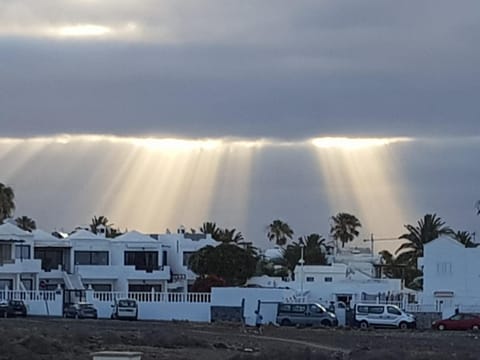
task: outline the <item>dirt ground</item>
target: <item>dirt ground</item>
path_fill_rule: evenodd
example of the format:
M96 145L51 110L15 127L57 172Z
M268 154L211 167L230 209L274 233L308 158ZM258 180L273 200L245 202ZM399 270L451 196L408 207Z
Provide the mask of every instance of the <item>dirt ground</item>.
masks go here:
M2 319L0 321L0 359L24 360L31 359L50 359L83 360L92 359L90 353L105 350L128 351L139 351L143 353L142 360L163 359L228 359L237 360L260 359L337 359L341 360L354 359L364 360L397 359L480 359L480 333L466 332L446 332L410 330L406 331L394 330L317 329L309 328L301 329L269 326L265 327L262 335L256 334L253 328L245 330L235 324L203 324L183 322L137 322L106 320L76 320L37 318Z

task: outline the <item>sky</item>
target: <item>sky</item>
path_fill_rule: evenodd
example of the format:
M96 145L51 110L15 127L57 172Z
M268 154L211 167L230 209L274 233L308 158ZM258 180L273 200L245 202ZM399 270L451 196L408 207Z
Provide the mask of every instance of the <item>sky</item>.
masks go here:
M241 230L248 239L265 246L265 226L278 217L290 224L298 236L316 232L328 235L329 217L342 210L357 214L363 225L361 237L399 237L405 224L414 223L426 213L435 212L457 230L478 231L480 222L473 206L480 197L478 155L480 151L479 66L480 3L476 1L302 0L240 0L169 1L87 0L0 0L0 181L14 187L17 199L17 215L30 215L45 229L70 229L102 213L119 227L149 232L163 232L181 225L197 228L206 219ZM399 243L379 242L376 247L395 248ZM365 139L360 144L351 139Z

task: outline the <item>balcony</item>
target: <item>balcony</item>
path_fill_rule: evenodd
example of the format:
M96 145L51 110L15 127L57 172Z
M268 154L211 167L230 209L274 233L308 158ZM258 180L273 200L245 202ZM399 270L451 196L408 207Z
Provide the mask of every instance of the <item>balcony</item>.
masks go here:
M102 266L100 265L75 265L75 273L80 274L83 279L98 279L105 280L103 279L115 280L119 279L142 280L170 280L170 266L156 267L150 267L146 269L137 270L135 266L115 265Z
M0 262L0 273L41 273L41 261L37 259L2 259Z

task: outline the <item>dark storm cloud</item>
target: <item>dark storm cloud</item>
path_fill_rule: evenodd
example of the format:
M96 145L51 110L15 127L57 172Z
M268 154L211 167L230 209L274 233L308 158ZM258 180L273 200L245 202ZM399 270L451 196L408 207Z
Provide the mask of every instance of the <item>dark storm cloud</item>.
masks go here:
M476 37L480 32L480 4L473 1L448 2L444 1L306 1L205 1L201 6L188 1L176 7L163 3L145 1L139 7L128 1L96 3L91 1L79 3L50 1L40 4L24 1L21 9L4 0L0 5L8 10L0 16L0 110L1 136L22 136L57 133L151 134L202 137L230 136L299 138L324 135L461 135L478 133L480 78L478 67L480 55ZM91 23L122 30L129 23L136 23L139 33L129 37L120 31L118 36L102 40L50 39L40 30L45 24L52 25ZM24 30L18 26L22 17L29 20ZM64 12L53 11L63 5Z

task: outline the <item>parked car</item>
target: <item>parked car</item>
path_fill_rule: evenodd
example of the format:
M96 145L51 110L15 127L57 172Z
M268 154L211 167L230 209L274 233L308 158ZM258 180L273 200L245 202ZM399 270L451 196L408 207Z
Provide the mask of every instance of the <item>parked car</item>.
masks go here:
M98 315L97 311L93 305L89 303L75 303L77 304L72 304L68 306L64 309L64 317L67 318L85 319L86 318L97 319Z
M138 306L136 300L130 299L116 299L112 307L112 311L111 318L113 319L138 320Z
M395 305L387 304L356 304L354 310L354 315L356 323L359 324L360 328L368 328L369 326L376 327L394 327L402 329L412 328L416 327L416 320L414 316L405 312Z
M435 321L432 324L432 328L440 330L480 330L480 314L462 313L458 313L446 319Z
M321 305L316 303L312 303L308 304L304 303L282 303L278 305L277 316L277 323L283 326L299 325L310 326L338 326L338 321L334 313L330 312Z
M0 304L0 316L7 317L11 317L20 316L24 317L27 316L27 308L25 304L22 300L10 300L6 301L2 301Z

